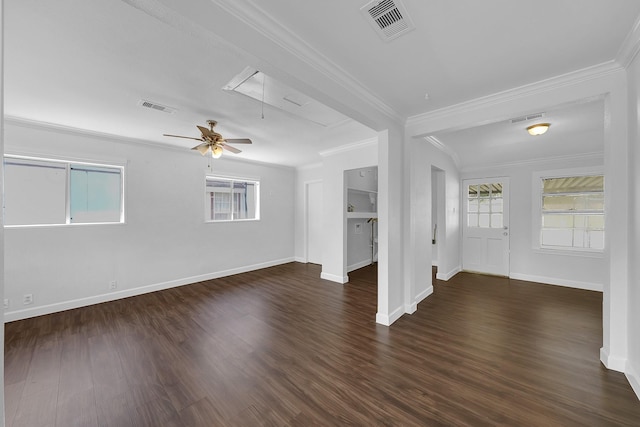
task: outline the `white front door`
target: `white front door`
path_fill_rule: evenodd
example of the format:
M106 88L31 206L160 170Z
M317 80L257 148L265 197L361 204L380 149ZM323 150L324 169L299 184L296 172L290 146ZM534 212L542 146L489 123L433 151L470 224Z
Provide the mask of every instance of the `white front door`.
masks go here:
M509 178L490 178L486 179L463 180L463 270L505 276L509 276Z

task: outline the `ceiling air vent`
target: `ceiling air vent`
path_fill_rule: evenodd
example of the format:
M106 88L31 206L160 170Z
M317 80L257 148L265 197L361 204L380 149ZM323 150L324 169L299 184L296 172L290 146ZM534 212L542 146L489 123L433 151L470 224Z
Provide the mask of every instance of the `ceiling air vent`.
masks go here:
M140 100L139 105L143 107L148 108L155 110L160 111L171 114L176 113L177 109L152 102L144 100Z
M403 34L407 33L415 28L401 0L374 0L362 7L361 11L369 23L384 41L389 41L398 37Z
M535 120L544 117L544 113L535 113L537 114L533 114L516 118L512 119L511 118L511 123L518 123L526 121Z

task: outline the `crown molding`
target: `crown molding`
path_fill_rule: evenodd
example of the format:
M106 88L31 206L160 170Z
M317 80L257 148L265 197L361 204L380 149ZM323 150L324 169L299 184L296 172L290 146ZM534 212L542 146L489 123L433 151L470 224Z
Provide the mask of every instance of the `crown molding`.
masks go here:
M640 16L638 16L633 27L630 30L616 55L616 62L620 64L622 67L627 68L631 63L640 51Z
M425 136L424 139L438 149L450 157L453 161L458 170L460 168L460 159L458 154L454 150L443 143L437 138L433 136Z
M459 171L462 173L476 172L495 169L498 168L508 168L528 166L557 161L588 160L600 160L604 161L604 152L591 152L580 154L549 157L543 158L529 159L521 161L502 163L497 163L481 165L475 165L468 167L464 167Z
M319 152L321 157L326 157L347 152L364 148L376 148L378 144L378 137L372 138L349 144L344 145L334 148L326 150Z
M447 117L451 115L470 112L488 108L508 102L543 93L610 75L625 70L614 60L582 69L511 89L460 103L411 117L406 120L406 127L410 129L418 128L424 123Z
M254 29L263 36L283 49L296 57L337 84L346 91L362 101L391 120L396 123L403 123L404 118L353 76L336 63L311 46L289 29L280 23L271 15L252 1L248 0L241 4L237 1L227 0L210 0L215 4L245 24Z

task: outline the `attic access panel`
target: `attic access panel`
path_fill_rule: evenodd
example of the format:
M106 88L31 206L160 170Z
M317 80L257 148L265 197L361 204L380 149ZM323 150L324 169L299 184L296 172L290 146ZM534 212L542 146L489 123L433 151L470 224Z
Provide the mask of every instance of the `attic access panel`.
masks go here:
M251 67L247 67L224 86L222 90L236 92L276 108L324 127L332 127L340 125L350 120L348 117L290 87L283 83Z

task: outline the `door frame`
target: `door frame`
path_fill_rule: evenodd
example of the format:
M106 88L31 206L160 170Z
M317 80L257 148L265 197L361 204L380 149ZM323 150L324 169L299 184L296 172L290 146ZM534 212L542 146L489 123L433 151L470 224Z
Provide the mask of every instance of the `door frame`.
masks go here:
M304 203L303 226L304 230L303 235L303 257L304 263L309 263L309 250L308 252L309 238L309 186L314 184L323 183L323 179L315 179L317 180L304 181Z
M493 274L508 277L510 276L510 253L511 243L510 206L511 193L510 176L494 176L492 177L487 177L465 178L461 180L461 207L460 211L461 217L461 266L463 271L472 271L465 269L465 256L468 252L465 248L468 229L467 222L468 207L467 203L468 195L468 185L475 183L482 183L503 182L503 189L506 182L506 190L507 199L505 204L503 201L503 213L507 212L506 219L503 215L503 226L500 230L506 237L506 249L503 248L503 256L507 260L503 259L506 271L502 274L472 270L475 272L483 274Z

